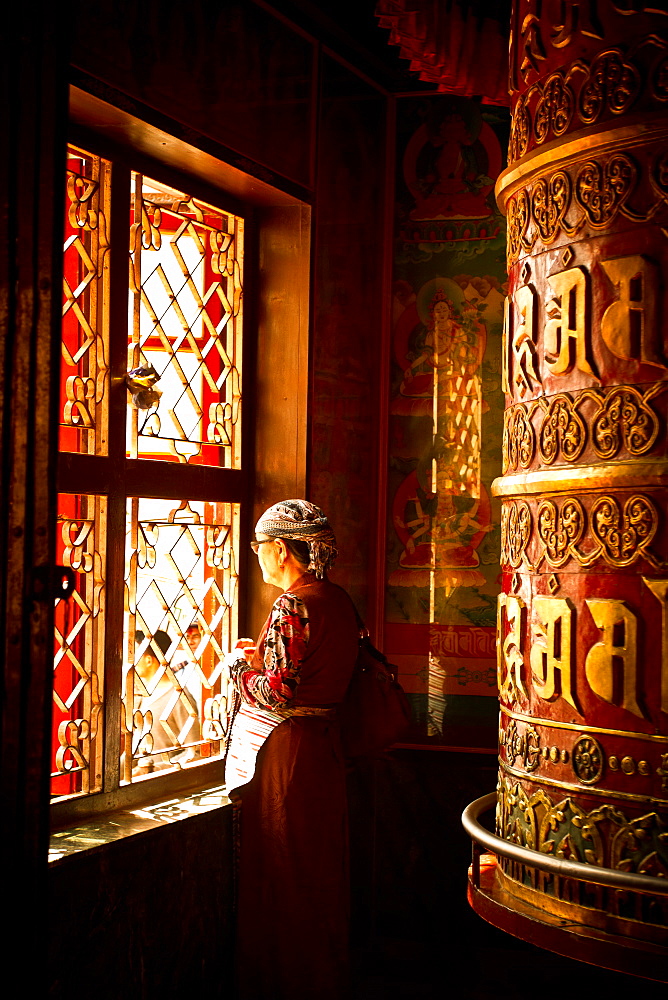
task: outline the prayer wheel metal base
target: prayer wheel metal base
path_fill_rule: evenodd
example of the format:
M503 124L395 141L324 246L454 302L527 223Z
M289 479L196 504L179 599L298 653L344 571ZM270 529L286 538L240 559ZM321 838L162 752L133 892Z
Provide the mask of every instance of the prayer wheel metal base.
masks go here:
M494 805L497 796L493 793L471 804L464 813L463 823L474 843L473 861L468 874L468 901L475 912L489 923L514 936L567 957L613 970L668 983L668 941L662 919L668 906L668 882L660 878L592 867L585 864L547 856L508 842L490 832L478 822L478 816ZM495 853L481 854L481 846Z
M662 982L668 982L668 949L660 944L634 939L632 921L626 921L618 927L616 932L592 925L607 921L607 913L567 904L555 908L556 912L546 911L544 893L529 893L521 883L507 878L497 865L482 870L480 884L476 886L469 880L468 899L473 910L490 924L518 938L561 955L622 973L636 975ZM573 929L573 922L577 922L577 928Z

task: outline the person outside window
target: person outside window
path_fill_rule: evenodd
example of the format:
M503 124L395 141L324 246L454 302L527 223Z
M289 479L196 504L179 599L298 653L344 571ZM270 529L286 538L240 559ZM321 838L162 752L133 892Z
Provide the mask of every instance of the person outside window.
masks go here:
M140 754L133 763L133 776L184 764L198 756L198 748L194 746L179 747L180 742L188 744L196 743L200 738L199 712L195 701L187 691L174 686L165 665L160 663L166 656L171 645L169 634L161 630L156 630L149 644L135 666L135 713L140 712L145 733L139 745ZM144 642L145 636L142 631L136 631L135 642L139 644Z

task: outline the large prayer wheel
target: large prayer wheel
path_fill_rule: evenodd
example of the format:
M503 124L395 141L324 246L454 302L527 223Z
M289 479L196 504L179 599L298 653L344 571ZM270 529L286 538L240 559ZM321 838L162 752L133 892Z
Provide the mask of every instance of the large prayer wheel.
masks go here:
M503 351L506 400L502 477L494 484L502 503L502 561L504 588L499 604L500 769L497 802L497 836L545 855L636 875L668 877L668 342L668 10L662 5L623 0L574 3L516 0L512 16L510 82L513 117L509 165L497 184L497 197L508 219L509 286ZM556 876L522 861L500 858L489 893L504 904L489 908L479 893L472 896L473 906L498 925L559 951L558 930L566 928L592 941L591 961L655 976L663 954L668 979L668 896L637 891L638 879L621 888Z

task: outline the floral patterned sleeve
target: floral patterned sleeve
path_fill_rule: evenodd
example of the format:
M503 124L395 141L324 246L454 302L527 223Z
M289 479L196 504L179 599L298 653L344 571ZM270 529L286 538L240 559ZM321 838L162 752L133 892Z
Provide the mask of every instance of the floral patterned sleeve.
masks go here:
M262 669L258 669L256 660L252 665L240 659L232 663L232 673L236 684L244 700L252 706L272 709L287 704L293 697L300 679L301 664L309 641L309 621L304 603L293 594L286 593L280 596L273 605L265 641Z

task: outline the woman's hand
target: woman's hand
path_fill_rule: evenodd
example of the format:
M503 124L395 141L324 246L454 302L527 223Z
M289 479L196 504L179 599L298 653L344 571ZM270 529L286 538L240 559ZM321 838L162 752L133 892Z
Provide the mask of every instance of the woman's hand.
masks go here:
M254 640L247 638L239 638L235 644L235 648L243 651L243 654L249 664L253 657L256 648Z
M242 652L241 653L248 663L250 663L255 652L255 641L249 638L238 638L232 651L226 656L226 662L233 662L240 658L236 651Z

